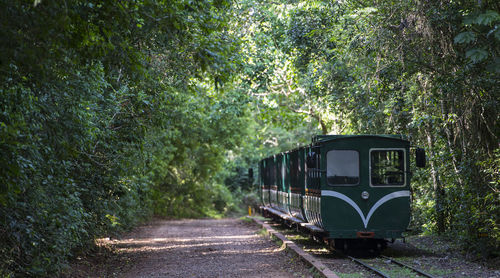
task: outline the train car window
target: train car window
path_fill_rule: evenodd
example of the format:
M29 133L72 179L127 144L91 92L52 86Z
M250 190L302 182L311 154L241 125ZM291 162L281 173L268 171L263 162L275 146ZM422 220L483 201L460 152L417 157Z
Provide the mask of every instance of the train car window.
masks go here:
M352 150L332 150L327 153L327 181L329 185L355 185L359 184L360 177L359 176L359 155L358 151Z
M371 175L371 185L376 186L399 186L404 185L405 180L404 173L404 150L372 150L370 154Z

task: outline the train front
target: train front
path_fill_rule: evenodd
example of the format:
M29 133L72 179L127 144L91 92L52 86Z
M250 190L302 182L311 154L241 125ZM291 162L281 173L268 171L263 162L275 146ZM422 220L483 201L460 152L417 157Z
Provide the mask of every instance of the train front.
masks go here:
M344 249L369 248L381 250L386 246L386 239L401 238L409 225L410 217L410 183L409 142L396 137L382 136L352 136L324 142L320 144L320 169L325 169L321 178L321 214L323 229L328 232L330 241L337 249Z

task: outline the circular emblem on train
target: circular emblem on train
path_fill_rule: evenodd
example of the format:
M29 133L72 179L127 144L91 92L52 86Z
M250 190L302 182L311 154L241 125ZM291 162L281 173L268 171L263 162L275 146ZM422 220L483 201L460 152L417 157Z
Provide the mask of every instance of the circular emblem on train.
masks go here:
M367 191L363 191L361 194L362 199L367 200L369 197L369 193Z

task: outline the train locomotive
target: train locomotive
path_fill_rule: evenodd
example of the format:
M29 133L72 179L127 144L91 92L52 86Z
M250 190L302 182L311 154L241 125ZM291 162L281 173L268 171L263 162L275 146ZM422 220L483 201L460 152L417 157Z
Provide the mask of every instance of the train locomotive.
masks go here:
M264 216L276 218L290 225L306 229L314 236L323 240L337 250L369 250L377 253L386 247L387 241L402 238L410 222L410 207L411 197L410 180L411 176L410 165L410 142L399 135L319 135L314 137L310 145L274 155L259 161L259 174L261 209ZM415 152L417 167L425 167L425 152L417 147Z

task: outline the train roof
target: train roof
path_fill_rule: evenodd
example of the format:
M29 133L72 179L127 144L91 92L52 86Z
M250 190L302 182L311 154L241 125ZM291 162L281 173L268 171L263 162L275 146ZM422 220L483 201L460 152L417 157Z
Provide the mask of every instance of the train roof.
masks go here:
M406 136L401 135L385 134L374 134L376 135L370 134L364 134L362 135L316 135L312 137L312 142L313 144L319 142L329 141L337 139L345 138L360 137L383 137L393 139L406 140Z
M364 134L360 135L316 135L312 137L311 143L309 146L311 146L335 140L342 139L361 137L368 137L385 138L406 141L408 141L406 136L402 135L390 134ZM301 149L308 146L306 146L301 146L296 148L272 155L268 157L261 159L264 160L273 157L277 155L281 155Z

